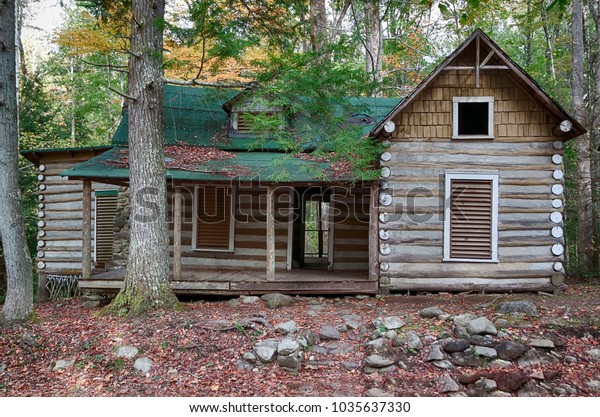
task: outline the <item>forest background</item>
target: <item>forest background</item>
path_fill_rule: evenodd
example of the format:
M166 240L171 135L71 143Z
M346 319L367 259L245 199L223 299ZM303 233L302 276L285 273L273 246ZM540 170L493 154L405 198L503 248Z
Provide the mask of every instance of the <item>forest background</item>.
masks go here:
M422 0L218 0L214 1L176 0L167 3L164 30L164 63L166 81L175 84L216 86L224 88L242 88L258 84L268 91L289 95L378 95L388 97L405 97L430 71L477 28L481 28L494 40L557 101L583 124L590 133L567 144L565 152L567 271L570 278L592 278L600 272L598 249L600 239L599 210L600 159L598 155L600 112L600 0L462 0L444 1ZM20 149L61 148L108 144L119 122L127 84L129 12L127 2L58 0L50 7L61 8L64 17L46 42L22 36L19 43ZM35 249L37 228L36 170L23 159L20 164L23 201L28 240L32 254ZM20 0L19 32L37 32L31 16L46 13L47 1ZM3 284L2 255L0 251L0 288Z

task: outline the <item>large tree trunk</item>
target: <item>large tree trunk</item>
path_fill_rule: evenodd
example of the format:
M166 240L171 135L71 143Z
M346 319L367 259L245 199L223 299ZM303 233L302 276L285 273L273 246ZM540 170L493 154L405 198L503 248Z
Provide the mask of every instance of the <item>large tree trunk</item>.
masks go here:
M592 180L591 185L592 193L594 228L592 259L592 266L597 272L600 268L600 252L598 246L600 242L600 226L598 217L600 210L598 199L597 189L600 179L600 159L596 151L600 145L600 39L600 0L589 0L588 3L595 30L595 37L593 59L591 60L592 72L594 75L594 89L593 94L590 94L593 103L591 111L590 130L591 178Z
M328 32L327 28L328 22L325 3L325 0L310 0L310 41L312 52L324 53L328 43Z
M594 223L592 197L592 189L590 143L590 134L584 134L577 139L577 150L578 216L577 256L580 269L591 270L592 266L593 239ZM586 125L584 99L585 91L584 82L584 43L583 20L583 9L582 0L573 0L572 7L572 32L573 62L572 98L575 118Z
M129 103L129 150L131 203L130 251L124 287L108 307L108 311L115 312L119 315L138 315L150 310L161 308L173 308L179 305L169 285L168 252L168 233L166 219L166 209L167 205L164 154L164 127L163 112L164 92L162 59L163 41L164 0L132 0L131 49L128 96L132 98Z
M27 320L33 311L33 285L31 260L26 241L19 185L18 150L18 106L17 95L16 34L17 12L15 0L0 1L0 234L5 258L7 278L7 289L5 302L2 312L4 322L17 322Z
M369 0L364 4L365 22L365 48L366 70L371 76L373 81L378 84L382 81L382 57L383 53L382 46L382 33L380 13L380 7L379 0ZM375 94L378 95L378 88Z

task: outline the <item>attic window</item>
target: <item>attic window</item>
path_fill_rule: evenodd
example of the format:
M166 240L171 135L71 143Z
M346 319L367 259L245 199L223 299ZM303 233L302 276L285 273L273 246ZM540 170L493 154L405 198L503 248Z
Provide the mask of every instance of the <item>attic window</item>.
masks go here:
M240 112L234 114L232 125L233 129L239 134L260 134L275 130L283 127L282 120L278 113L270 112Z
M494 97L453 97L453 139L494 139Z

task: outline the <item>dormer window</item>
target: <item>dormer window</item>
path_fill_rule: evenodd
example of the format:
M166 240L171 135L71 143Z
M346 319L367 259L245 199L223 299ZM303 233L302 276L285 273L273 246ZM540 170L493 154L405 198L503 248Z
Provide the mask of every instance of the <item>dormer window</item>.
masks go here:
M494 139L494 97L453 97L453 139Z
M283 120L279 113L272 112L237 112L233 114L232 125L233 130L240 134L263 134L275 130L283 128Z

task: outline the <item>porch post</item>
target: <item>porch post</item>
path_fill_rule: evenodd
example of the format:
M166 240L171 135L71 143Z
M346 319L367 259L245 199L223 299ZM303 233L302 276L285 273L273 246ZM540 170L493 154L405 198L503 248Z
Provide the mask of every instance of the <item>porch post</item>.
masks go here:
M369 279L376 282L379 278L378 253L379 253L378 236L379 231L378 228L379 224L378 213L378 195L379 189L378 182L374 181L371 185L370 193L369 216L369 221L370 225L369 230Z
M181 226L182 216L181 187L175 187L174 191L174 231L173 254L173 280L177 281L181 280Z
M91 279L92 261L92 252L91 241L92 243L91 235L92 223L91 219L92 215L92 189L90 180L83 180L83 210L82 239L82 279Z
M268 281L274 280L275 274L275 235L274 212L274 187L270 185L267 189L267 217L266 215L267 221L266 227L267 231L266 238L266 261L267 265L266 272Z

